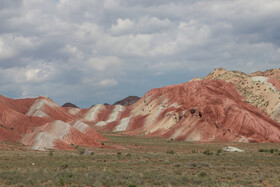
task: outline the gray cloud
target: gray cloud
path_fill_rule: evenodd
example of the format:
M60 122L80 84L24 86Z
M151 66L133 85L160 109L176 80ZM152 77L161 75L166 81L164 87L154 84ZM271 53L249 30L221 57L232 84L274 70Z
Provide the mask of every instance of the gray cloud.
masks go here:
M83 107L88 107L93 104L107 102L111 103L128 95L142 95L151 88L177 83L184 82L195 76L204 76L215 68L220 67L248 72L273 68L279 68L280 46L280 2L276 0L247 1L241 0L230 1L216 0L205 1L201 0L191 1L177 0L169 1L157 0L153 1L119 0L86 0L82 1L72 0L54 0L50 1L40 0L20 0L12 1L2 0L0 10L0 93L10 97L32 97L40 95L47 95L60 104L70 101Z

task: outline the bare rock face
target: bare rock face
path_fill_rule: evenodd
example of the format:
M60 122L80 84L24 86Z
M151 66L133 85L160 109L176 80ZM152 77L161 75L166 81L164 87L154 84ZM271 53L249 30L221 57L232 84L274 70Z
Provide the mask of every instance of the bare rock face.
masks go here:
M129 96L125 98L125 99L118 101L112 105L119 105L126 106L131 105L137 102L140 98L137 96Z
M224 69L220 68L215 70L203 79L214 80L218 79L223 80L232 84L236 87L245 100L247 102L257 107L266 115L278 122L280 122L280 69L276 69L270 70L263 72L256 72L248 75L244 73L237 71L227 71Z
M67 102L68 103L63 104L62 107L66 107L79 108L79 107L71 103Z

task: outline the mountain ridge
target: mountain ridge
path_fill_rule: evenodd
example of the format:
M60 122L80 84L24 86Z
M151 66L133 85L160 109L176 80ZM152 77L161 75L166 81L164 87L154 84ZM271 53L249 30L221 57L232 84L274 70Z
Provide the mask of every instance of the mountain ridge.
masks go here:
M176 140L209 142L214 141L257 142L280 142L280 126L279 122L280 110L279 69L270 70L248 74L238 71L228 71L222 68L218 68L203 78L194 78L188 82L151 89L141 99L130 97L123 99L121 103L114 105L97 104L89 108L83 109L69 106L65 107L60 106L47 97L41 96L37 98L17 99L11 99L0 95L0 141L20 142L29 148L37 150L60 149L73 149L71 145L81 145L97 147L103 147L99 141L107 139L96 130L120 132L124 134L135 135L143 134L148 137L157 136Z

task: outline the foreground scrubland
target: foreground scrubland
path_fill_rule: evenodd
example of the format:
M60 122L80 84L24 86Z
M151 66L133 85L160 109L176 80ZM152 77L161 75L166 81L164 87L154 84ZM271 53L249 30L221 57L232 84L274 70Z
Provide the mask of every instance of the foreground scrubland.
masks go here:
M255 186L280 185L280 152L278 152L279 144L241 143L227 143L223 142L205 143L185 142L179 141L165 140L157 138L148 138L123 135L116 133L109 133L104 135L111 140L103 142L104 148L90 148L72 145L73 151L52 150L43 152L37 151L31 151L19 144L15 144L0 142L0 185L5 186L111 186ZM245 153L236 153L224 152L221 149L229 145L245 150Z

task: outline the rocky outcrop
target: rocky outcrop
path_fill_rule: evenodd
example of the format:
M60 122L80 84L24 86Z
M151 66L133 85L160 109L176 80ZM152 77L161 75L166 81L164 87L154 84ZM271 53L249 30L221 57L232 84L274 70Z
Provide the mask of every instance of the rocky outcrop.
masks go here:
M280 69L269 70L264 72L256 72L248 75L244 73L237 71L227 71L222 68L218 68L204 78L208 80L214 80L218 79L223 80L232 84L235 86L246 102L247 102L259 108L262 113L268 116L279 123L280 121Z

